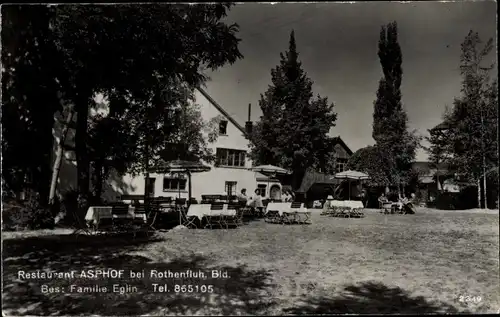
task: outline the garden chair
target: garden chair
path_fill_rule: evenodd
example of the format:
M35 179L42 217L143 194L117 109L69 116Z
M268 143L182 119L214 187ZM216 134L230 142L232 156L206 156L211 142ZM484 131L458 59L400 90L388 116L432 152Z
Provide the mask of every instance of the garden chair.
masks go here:
M159 205L153 203L149 205L149 210L143 205L147 214L146 217L146 224L147 228L152 230L153 231L157 231L156 227L158 223L159 216L161 212Z
M279 211L275 210L269 210L265 215L265 222L272 223L280 223L282 220L281 216L279 215Z
M182 225L188 228L198 228L197 221L200 219L196 216L188 216L188 209L184 208L179 208L178 211L180 215Z
M134 238L137 232L144 232L148 237L151 232L157 231L154 227L158 213L157 211L150 212L148 215L146 208L144 204L140 204L135 207L134 218Z
M301 209L303 205L303 203L299 202L293 202L290 204L289 211L283 213L283 223L293 224L293 223L297 222L296 220L297 215L297 211Z
M383 202L381 203L381 207L382 209L384 214L388 214L391 213L392 207L393 206L392 202Z
M112 231L117 232L124 232L128 231L133 228L134 217L129 217L129 204L114 204L111 209L112 221L112 227L113 225Z
M228 210L235 210L236 212L237 213L233 216L234 215L228 215L224 217L224 222L226 226L226 228L233 227L231 226L237 227L243 224L243 219L242 221L243 214L243 210L240 209L239 204L229 204L228 206Z
M293 213L293 222L302 223L307 223L309 220L309 214L307 213L303 213L304 204L300 202L292 202L290 207L291 213L292 215ZM306 218L303 220L301 219L301 215L304 215Z
M211 215L205 217L207 221L207 223L204 228L209 227L212 229L215 227L219 227L221 228L226 226L225 219L223 218L225 218L222 214L222 212L224 208L224 204L220 202L216 202L211 204Z
M347 207L345 202L343 201L334 200L331 204L332 208L332 212L329 214L334 217L348 217L349 215L347 211L348 211L348 207Z

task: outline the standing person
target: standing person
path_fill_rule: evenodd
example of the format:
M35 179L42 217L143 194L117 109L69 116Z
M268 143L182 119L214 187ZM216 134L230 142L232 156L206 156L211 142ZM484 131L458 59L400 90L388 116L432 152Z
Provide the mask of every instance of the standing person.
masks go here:
M263 213L263 207L262 196L259 189L257 189L254 191L254 195L251 201L251 206L257 211L261 214Z
M360 196L360 198L364 207L366 207L367 199L367 195L366 190L364 187L361 191Z

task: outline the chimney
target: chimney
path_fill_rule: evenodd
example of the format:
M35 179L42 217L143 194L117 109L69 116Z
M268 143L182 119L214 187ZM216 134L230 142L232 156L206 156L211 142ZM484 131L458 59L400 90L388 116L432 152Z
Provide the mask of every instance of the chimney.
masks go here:
M245 130L248 135L251 135L252 131L253 124L251 120L251 104L249 104L248 107L248 120L245 125Z

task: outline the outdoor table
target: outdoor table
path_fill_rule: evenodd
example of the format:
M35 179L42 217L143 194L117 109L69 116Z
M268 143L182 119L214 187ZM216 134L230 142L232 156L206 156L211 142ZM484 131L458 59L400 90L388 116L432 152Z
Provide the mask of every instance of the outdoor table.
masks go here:
M269 211L277 211L280 217L285 218L289 221L296 221L300 223L304 223L308 221L310 217L311 212L309 211L302 205L300 209L291 209L291 203L287 202L283 203L284 202L272 203L272 202L267 205L267 207L265 211L266 215Z
M310 219L311 212L304 208L300 210L288 211L284 212L284 215L288 216L292 216L292 219L289 220L299 223L305 223L309 221Z
M270 211L276 211L278 212L281 217L285 211L286 212L290 211L291 202L270 202L267 206L265 210L265 214L266 214Z
M98 225L101 219L133 219L137 217L143 218L146 222L146 214L135 215L135 208L129 205L128 213L121 215L112 215L112 206L92 206L88 208L85 217L85 221L90 225L94 224Z
M362 201L345 201L346 208L347 207L351 209L360 209L364 208Z
M343 217L354 215L363 215L357 210L364 209L364 204L360 201L346 201L332 200L328 200L329 206L325 209L325 213L334 216L345 216Z
M203 217L222 216L234 216L236 215L236 211L235 209L229 210L231 209L227 209L227 204L224 204L224 208L221 210L211 210L211 204L193 204L195 205L190 205L190 206L187 213L187 217L196 217L201 220L202 220Z

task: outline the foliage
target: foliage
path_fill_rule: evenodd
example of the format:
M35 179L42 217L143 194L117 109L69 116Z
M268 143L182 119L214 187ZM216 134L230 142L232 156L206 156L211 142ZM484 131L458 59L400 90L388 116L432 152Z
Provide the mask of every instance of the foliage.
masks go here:
M107 179L112 169L116 170L120 174L124 174L134 159L134 149L137 142L137 137L128 130L125 122L116 117L99 114L90 118L89 140L88 142L92 172L92 182L94 190L92 194L95 198L99 198L101 194L102 190L103 181Z
M389 158L384 151L382 151L376 146L367 146L356 151L349 159L347 166L348 169L364 172L370 176L370 179L366 182L371 186L390 186L391 182L387 175L390 175L389 166Z
M312 86L313 82L307 76L299 60L293 30L290 35L289 50L285 53L280 53L280 64L271 70L272 84L261 97L259 104L263 114L253 129L251 151L251 156L256 164L273 164L293 171L295 175L303 172L309 168L325 167L330 159L330 155L333 151L333 142L328 136L329 131L336 121L336 115L333 111L334 104L328 103L327 98L313 97Z
M47 202L50 179L52 143L53 138L52 134L53 116L55 112L60 109L57 79L59 56L53 44L53 40L49 27L49 20L53 18L47 6L33 5L3 5L2 10L2 111L2 167L3 189L17 193L24 191L33 191L40 194L42 206Z
M4 11L2 42L8 44L3 47L2 61L5 66L3 103L7 108L2 117L3 132L6 137L3 143L4 164L3 175L8 185L15 191L23 190L26 175L30 174L40 184L50 185L50 153L52 149L52 135L53 117L59 106L59 98L73 105L77 114L75 143L78 174L78 189L82 208L88 199L90 162L99 173L109 164L118 169L128 167L129 150L123 151L119 149L140 148L141 144L129 147L135 140L122 135L131 125L120 121L125 116L148 114L139 118L151 121L134 131L133 137L149 135L148 144L156 149L165 144L164 131L157 133L156 123L165 117L160 115L174 104L169 102L187 83L191 88L201 84L208 78L202 72L206 69L216 69L243 57L238 50L239 39L235 35L239 27L221 22L231 5L227 3L195 5L171 4L104 6L8 6ZM89 120L89 109L96 106L92 98L99 92L112 101L111 117L99 123ZM97 144L104 133L111 133L104 144ZM114 157L111 162L102 163L103 158ZM38 170L45 171L43 175L34 174ZM119 121L118 127L111 126Z
M32 230L43 229L54 229L54 217L51 210L47 206L43 206L40 204L41 198L36 194L29 197L29 199L25 201L10 201L3 207L6 207L2 214L2 219L5 229L10 230L21 230L28 229Z
M414 159L416 154L416 150L420 143L420 139L414 131L409 131L407 126L408 118L405 110L403 109L401 100L402 64L402 53L398 41L397 23L393 22L381 28L378 54L381 64L384 76L380 81L377 93L377 98L374 103L373 126L373 137L377 145L376 149L382 150L382 155L387 157L386 161L383 180L388 181L392 184L396 184L407 182L410 176L411 164Z
M449 153L451 152L449 151L451 144L448 138L448 134L449 130L444 126L448 123L444 123L434 128L428 130L429 136L425 138L431 146L424 148L428 154L429 158L430 165L433 167L438 167L442 163L448 162L450 158Z
M128 108L142 119L150 122L141 126L142 136L147 135L142 144L148 149L153 144L153 152L158 141L163 144L164 140L154 132L158 131L155 119L169 107L169 98L165 99L165 95L175 95L169 90L178 88L179 83L185 82L194 87L207 79L202 72L203 67L214 69L233 62L242 57L237 48L239 40L234 35L238 30L237 25L227 25L219 21L226 15L229 4L207 4L194 6L177 4L169 5L157 4L148 6L134 5L112 6L60 6L56 7L57 17L54 24L58 47L63 53L63 62L67 75L64 79L64 87L69 99L75 103L77 113L76 148L79 188L83 204L88 191L89 157L86 141L88 112L91 98L95 93L99 92L120 102L113 103L113 112L122 113Z
M117 99L110 99L111 115L119 117L122 122L127 122L124 137L133 137L135 145L131 148L133 153L128 162L127 172L137 175L143 172L147 166L151 167L164 160L173 160L178 159L211 161L215 157L207 144L216 141L218 134L217 117L205 123L202 117L199 105L195 104L194 89L180 83L172 86L164 97L164 101L153 104L141 104L131 101L128 111L118 114L114 110L116 102L121 102Z
M483 66L483 62L493 50L493 39L489 39L482 48L478 47L482 42L477 32L470 31L462 44L461 53L462 95L454 100L452 108L444 114L444 125L446 129L440 131L432 130L429 140L431 145L428 150L433 160L437 159L436 155L441 154L441 160L449 164L468 180L474 182L484 174L483 170L487 171L498 166L498 89L496 80L492 81L488 77L494 65Z

